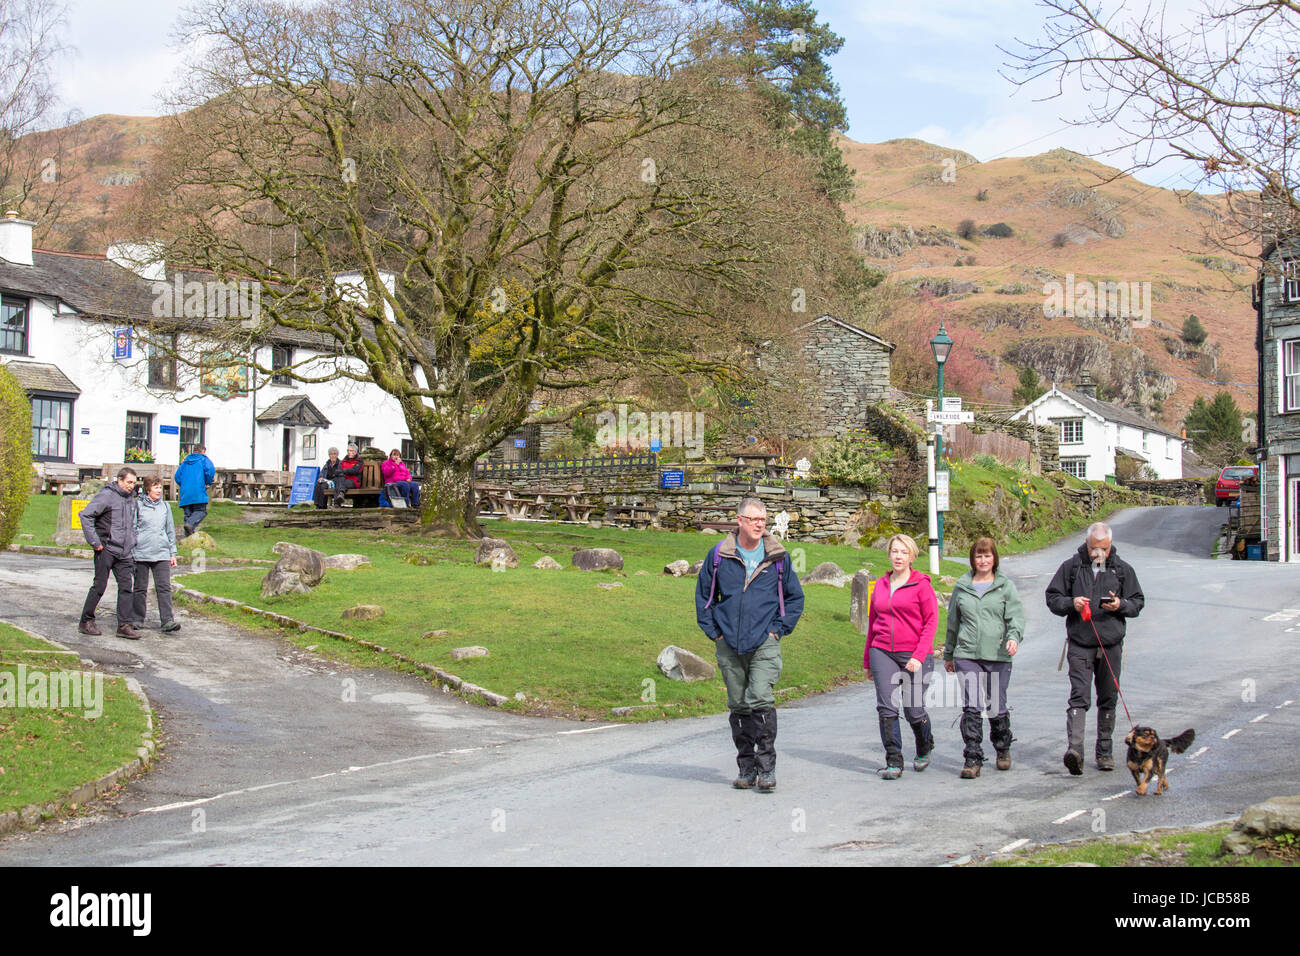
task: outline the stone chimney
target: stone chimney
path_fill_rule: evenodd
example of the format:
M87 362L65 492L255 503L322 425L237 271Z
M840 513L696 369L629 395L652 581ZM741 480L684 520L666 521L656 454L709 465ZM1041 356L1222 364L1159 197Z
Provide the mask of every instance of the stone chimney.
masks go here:
M141 278L153 282L166 281L166 272L161 243L154 241L114 243L107 248L106 257L109 261L136 274Z
M0 258L15 264L33 266L33 229L36 223L19 219L16 211L11 210L6 212L4 218L0 220Z
M1097 389L1088 370L1083 370L1080 376L1077 389L1080 393L1095 400L1097 399Z

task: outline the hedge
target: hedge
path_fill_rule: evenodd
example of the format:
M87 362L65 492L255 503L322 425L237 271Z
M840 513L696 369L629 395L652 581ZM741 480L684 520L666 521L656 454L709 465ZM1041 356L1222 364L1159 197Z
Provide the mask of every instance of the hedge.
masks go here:
M0 549L6 548L16 535L31 490L31 431L32 413L30 404L20 384L8 369L0 365Z

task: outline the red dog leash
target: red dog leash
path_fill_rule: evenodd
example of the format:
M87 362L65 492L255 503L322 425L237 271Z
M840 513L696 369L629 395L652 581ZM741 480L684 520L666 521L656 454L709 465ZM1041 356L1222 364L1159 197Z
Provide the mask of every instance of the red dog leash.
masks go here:
M1136 726L1132 719L1112 667L1092 618L1090 603L1085 603L1080 612L1081 617L1090 623L1096 637L1116 689L1122 704L1125 710L1126 716L1130 721L1130 728Z

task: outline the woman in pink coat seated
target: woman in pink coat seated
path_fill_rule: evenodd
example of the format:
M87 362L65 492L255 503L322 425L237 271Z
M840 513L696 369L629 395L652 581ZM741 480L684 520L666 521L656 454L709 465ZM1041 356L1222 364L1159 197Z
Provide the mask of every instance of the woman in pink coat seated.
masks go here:
M420 484L412 480L409 468L404 464L399 449L393 449L388 459L382 462L380 468L386 494L391 503L395 495L400 496L409 508L420 508Z
M928 765L934 744L931 723L924 706L924 691L933 676L932 651L938 623L937 598L928 575L911 568L920 550L909 535L897 534L889 540L887 550L892 570L877 580L871 593L868 616L868 631L863 663L869 679L874 680L881 737L885 752L885 767L878 772L885 779L897 779L903 772L903 754L899 720L900 709L913 731L916 744L915 771L923 771Z

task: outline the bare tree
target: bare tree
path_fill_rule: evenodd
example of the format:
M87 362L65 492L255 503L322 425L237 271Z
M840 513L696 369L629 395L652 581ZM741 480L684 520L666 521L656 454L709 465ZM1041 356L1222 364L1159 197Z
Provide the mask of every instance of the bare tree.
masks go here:
M59 187L68 179L61 168L66 138L46 131L52 126L68 124L75 117L58 115L54 68L66 50L61 37L66 24L66 6L57 0L0 0L0 211L12 209L37 220L45 230L51 226L65 192ZM19 141L29 134L42 134L39 147L29 141L26 149Z
M221 329L233 352L244 353L276 326L316 336L338 361L304 364L289 371L303 381L343 378L374 383L397 399L425 467L425 525L457 533L477 531L470 492L474 461L522 424L563 421L605 400L625 382L650 373L721 378L745 374L738 360L758 341L782 335L802 310L842 306L856 280L849 236L816 188L808 162L773 147L755 121L755 99L711 55L720 28L686 7L661 0L349 0L304 11L267 0L238 0L200 8L187 29L202 48L185 100L139 207L140 233L165 236L167 258L263 283L260 324L229 322ZM331 281L331 275L355 270L360 295ZM540 393L552 400L550 411L529 411Z
M1044 76L1056 78L1058 94L1072 83L1091 95L1090 114L1079 124L1122 131L1133 151L1133 168L1148 168L1170 158L1184 161L1199 179L1192 189L1225 193L1228 213L1212 230L1212 238L1225 248L1254 258L1260 243L1290 232L1300 213L1297 196L1300 100L1296 77L1300 61L1294 38L1300 27L1300 4L1294 0L1204 0L1196 6L1173 7L1164 3L1123 4L1107 13L1095 0L1041 0L1049 13L1041 40L1023 41L1008 65L1024 84Z

